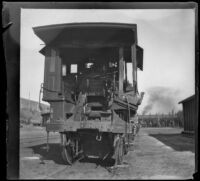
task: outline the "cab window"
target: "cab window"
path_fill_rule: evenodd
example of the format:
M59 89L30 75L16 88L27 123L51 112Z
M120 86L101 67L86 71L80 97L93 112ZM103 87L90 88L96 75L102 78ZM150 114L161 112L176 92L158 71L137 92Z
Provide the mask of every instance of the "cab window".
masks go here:
M70 71L70 73L77 73L78 69L78 68L77 64L71 64Z

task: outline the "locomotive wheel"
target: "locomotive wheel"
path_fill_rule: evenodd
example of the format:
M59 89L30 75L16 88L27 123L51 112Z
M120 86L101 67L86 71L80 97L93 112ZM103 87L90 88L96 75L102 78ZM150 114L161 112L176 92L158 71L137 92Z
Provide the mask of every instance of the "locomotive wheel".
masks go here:
M115 165L121 165L123 163L124 149L123 138L120 137L116 142L115 147Z
M69 165L71 165L73 161L73 151L71 146L69 145L67 146L63 146L62 155L63 160Z

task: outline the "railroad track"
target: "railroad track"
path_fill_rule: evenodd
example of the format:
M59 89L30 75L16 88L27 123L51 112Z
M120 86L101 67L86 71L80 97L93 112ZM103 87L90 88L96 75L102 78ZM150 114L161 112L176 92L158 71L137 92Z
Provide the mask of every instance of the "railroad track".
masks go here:
M21 144L23 148L24 146L27 147L26 145L39 144L41 144L37 142L42 142L46 143L47 136L39 136L35 137L31 137L21 138L20 140L20 144ZM46 175L42 175L35 178L36 179L51 179L55 177L57 175L59 175L66 171L69 167L70 166L66 166L62 167L58 169L56 169L52 172ZM102 166L98 164L97 164L94 170L98 169L99 167L104 168L110 175L111 173L111 176L115 175L116 171L116 169L111 166L112 167L106 166ZM59 135L53 135L49 137L49 141L58 139L60 138ZM79 156L81 157L77 158L75 162L80 162L78 161L85 157ZM75 167L77 166L75 165L71 165Z
M113 175L114 176L118 175L117 170L118 168L122 168L126 169L128 166L126 163L125 165L113 166L108 167L104 166L101 166L99 165L95 167L94 171L100 167L105 169L105 171L107 171L112 179ZM68 170L69 166L65 166L65 167L60 168L49 174L42 176L40 176L34 179L54 179L56 175L61 174L63 173L61 172L65 172L67 168ZM78 159L76 162L79 161ZM74 166L76 165L71 165Z

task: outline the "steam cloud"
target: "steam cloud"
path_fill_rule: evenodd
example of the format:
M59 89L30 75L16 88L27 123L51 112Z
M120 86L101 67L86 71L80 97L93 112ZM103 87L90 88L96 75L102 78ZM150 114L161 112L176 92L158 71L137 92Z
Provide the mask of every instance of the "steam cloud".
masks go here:
M178 100L179 90L173 89L174 88L160 87L152 87L148 89L146 93L147 95L148 93L149 97L147 104L144 108L142 114L148 114L153 108L157 108L155 109L158 110L159 113L168 113L174 109L177 108L178 104Z

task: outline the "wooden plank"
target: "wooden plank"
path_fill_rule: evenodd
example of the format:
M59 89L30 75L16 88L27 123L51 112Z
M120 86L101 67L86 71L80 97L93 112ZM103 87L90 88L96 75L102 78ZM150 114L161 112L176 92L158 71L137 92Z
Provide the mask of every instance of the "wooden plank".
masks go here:
M48 76L49 64L51 56L50 48L48 48L50 47L46 48L45 53L45 60L44 75L44 81L43 86L46 88L48 88ZM48 96L48 92L45 90L43 90L43 99L46 99Z
M125 86L124 90L126 91L128 78L127 77L127 62L124 61L124 67L125 71L124 69L125 73L124 72L125 75Z
M84 41L83 43L75 42L77 43L71 42L68 41L67 43L62 43L61 41L61 45L59 47L64 49L65 48L106 48L104 47L110 48L117 47L126 46L130 46L131 44L131 42L124 41L123 43L123 41L119 42L97 42L99 43L93 42L89 42L85 43Z
M61 75L62 71L61 73L62 65L62 61L60 57L60 53L57 49L56 52L56 58L55 56L56 64L56 69L55 73L56 79L56 85L55 90L60 91L61 91L61 81L62 73Z
M134 43L131 47L131 51L132 65L133 66L132 70L133 80L134 94L136 93L137 87L137 68L136 53L136 44Z
M137 46L136 45L137 52L136 50L137 54L136 56L137 58L137 67L141 70L143 70L143 49L141 47Z
M53 49L49 47L46 52L45 61L44 81L44 89L43 100L55 100L59 99L58 93L61 92L61 58L60 58L58 50ZM47 89L49 90L44 90Z
M123 57L124 59L123 55L124 51L123 47L120 47L119 50L119 92L122 93L123 93L123 87L124 73L124 62Z

